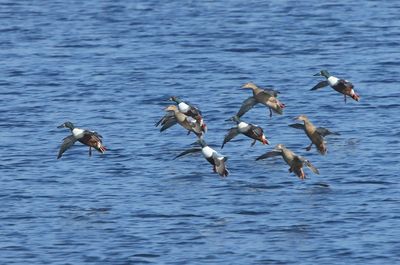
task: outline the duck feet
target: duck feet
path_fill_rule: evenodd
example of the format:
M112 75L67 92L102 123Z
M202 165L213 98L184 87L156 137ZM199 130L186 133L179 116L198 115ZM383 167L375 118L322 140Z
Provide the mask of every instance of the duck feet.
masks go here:
M304 149L307 151L310 151L312 147L312 143Z
M270 107L269 109L269 116L271 119L272 115L272 111Z
M255 139L251 144L251 148L252 147L255 145L256 141Z

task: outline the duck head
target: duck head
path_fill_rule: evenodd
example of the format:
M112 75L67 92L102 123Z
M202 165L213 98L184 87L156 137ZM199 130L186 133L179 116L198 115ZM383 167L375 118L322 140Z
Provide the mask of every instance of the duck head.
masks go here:
M178 105L181 101L182 103L182 100L175 96L172 96L168 99L171 101L173 101L177 103Z
M56 127L59 128L70 128L68 129L73 130L75 128L73 124L71 124L73 123L68 121L64 123L59 126Z
M285 148L286 147L282 144L277 144L274 149L277 150L281 150Z
M175 111L173 112L178 111L178 108L174 105L170 105L164 109L166 110L164 111Z
M245 89L253 89L251 90L258 88L257 85L252 82L247 82L249 83L246 83L240 88Z
M303 115L300 115L294 118L294 120L303 121L309 121L308 117L306 115L302 114Z
M327 70L322 70L318 73L313 75L316 76L323 76L327 78L329 78L331 76Z

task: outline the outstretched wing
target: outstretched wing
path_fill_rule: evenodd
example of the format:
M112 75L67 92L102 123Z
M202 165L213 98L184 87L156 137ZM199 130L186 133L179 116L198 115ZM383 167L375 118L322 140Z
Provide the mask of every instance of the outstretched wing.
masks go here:
M270 88L271 89L266 88L262 88L263 90L262 94L263 93L265 93L269 96L272 96L277 97L278 95L279 93L280 95L280 91Z
M249 97L249 98L245 100L242 104L242 105L240 109L236 115L236 116L240 117L242 116L248 111L255 105L258 103L254 97Z
M63 153L68 149L75 143L77 139L72 135L69 136L64 138L63 141L63 142L60 148L57 159L60 159Z
M329 84L327 80L323 81L320 82L311 89L311 90L315 90L328 86Z
M160 132L161 132L175 125L176 123L177 125L177 121L174 116L168 118L162 123L163 125L160 130Z
M223 156L215 152L216 153L213 153L212 157L214 161L215 167L216 172L221 176L225 177L229 175L229 171L227 170L226 165L227 157L223 157Z
M259 160L268 158L276 156L279 156L283 153L280 151L270 151L256 158L256 160Z
M303 129L305 128L303 124L295 123L297 124L290 124L289 126L293 128L305 130Z
M191 148L193 149L189 149L184 151L175 157L173 158L175 159L182 156L193 153L199 152L203 149L199 148Z
M304 165L306 165L313 173L318 174L319 174L319 170L307 160L303 158L301 158L303 161Z
M174 113L170 111L168 112L156 123L155 124L156 128L157 127L161 124L162 125L164 125L167 120L174 117Z
M231 140L236 136L240 133L239 132L237 128L238 127L235 127L231 128L225 136L223 143L221 147L221 149L223 148L225 144Z
M340 135L340 133L334 132L331 131L327 129L322 127L318 127L316 130L318 134L319 134L323 137L327 136L328 135Z

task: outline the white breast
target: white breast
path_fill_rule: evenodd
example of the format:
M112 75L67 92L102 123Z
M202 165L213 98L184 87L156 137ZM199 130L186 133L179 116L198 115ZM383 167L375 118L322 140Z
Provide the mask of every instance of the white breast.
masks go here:
M84 131L83 129L75 128L72 130L72 133L76 139L82 138L84 135Z
M202 153L206 159L207 158L212 157L212 156L215 151L216 150L214 150L208 146L202 148Z
M334 86L339 80L337 77L331 76L327 79L327 80L330 86Z
M191 107L184 102L180 102L178 105L179 112L180 111L184 113L188 112L190 108Z
M249 125L248 124L244 122L240 122L237 127L238 127L239 132L243 133L243 132L247 131Z

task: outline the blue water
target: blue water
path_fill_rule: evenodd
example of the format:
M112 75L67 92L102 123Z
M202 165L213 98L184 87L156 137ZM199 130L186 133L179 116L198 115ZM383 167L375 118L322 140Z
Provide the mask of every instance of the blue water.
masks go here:
M0 264L364 264L400 264L400 257L399 112L400 3L396 1L208 1L88 1L1 1L0 6L0 218ZM250 92L239 88L248 81L281 90L280 99L287 105L284 115L269 117L266 107L256 106L242 118L263 127L272 146L250 145L250 140L241 135L226 145L222 153L228 156L229 177L224 179L213 173L210 165L200 156L191 156L176 160L171 159L196 140L177 125L162 134L153 125L163 114L169 96L176 95L199 106L208 125L207 142L217 150L232 123L223 120L233 115ZM95 130L102 134L108 151L103 156L96 152L90 159L87 148L77 143L58 161L56 157L61 141L70 131L55 127L68 120L80 127ZM288 172L288 166L280 159L255 161L256 157L272 149L278 143L282 143L310 160L322 173L315 176L308 170L308 180L302 181ZM287 126L298 114L307 114L315 124L339 132L341 136L328 137L328 155L320 156L314 148L309 153L303 149L310 143L303 133ZM329 88L318 91L309 91L321 78L311 76L322 69L353 82L362 100L344 103L341 95Z

